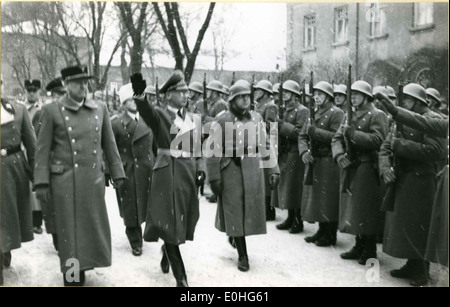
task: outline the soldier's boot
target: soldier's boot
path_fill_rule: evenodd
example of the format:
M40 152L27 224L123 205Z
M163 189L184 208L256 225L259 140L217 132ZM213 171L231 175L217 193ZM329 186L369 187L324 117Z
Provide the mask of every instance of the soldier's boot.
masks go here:
M319 222L319 227L317 231L314 235L305 237L304 239L307 243L311 243L315 242L323 236L326 230L326 223L324 222Z
M415 287L419 287L424 286L428 284L430 278L429 274L430 264L428 261L420 260L415 260L415 267L416 267L414 276L411 279L410 285L414 286Z
M235 242L238 253L238 269L243 272L245 272L249 270L249 262L247 253L245 237L243 236L241 237L234 237L234 242Z
M294 221L294 211L293 209L289 209L288 212L288 216L286 220L281 223L277 225L276 226L277 229L282 230L287 230L292 227L292 225Z
M368 236L363 236L364 245L364 249L358 261L358 263L362 265L366 265L367 261L370 259L377 259L377 254L376 237L375 235L372 235Z
M407 279L412 278L413 278L415 272L414 271L415 267L414 266L414 260L412 260L408 259L405 265L404 265L399 269L392 270L390 271L390 275L395 278Z
M214 194L212 194L208 199L209 202L212 203L216 203L217 201L217 196Z
M204 196L204 182L203 182L200 187L200 195L203 196Z
M5 268L9 268L11 266L12 256L11 252L9 251L10 252L3 253L3 265Z
M275 208L271 206L271 198L272 197L268 196L265 198L266 214L266 221L274 221L275 219L276 214L275 212Z
M364 243L361 237L357 235L355 239L355 244L350 251L343 253L339 256L343 259L348 260L355 260L360 258L364 248Z
M336 244L337 236L337 222L327 222L329 223L324 223L325 225L325 231L323 236L322 236L315 242L316 246L322 247L333 246Z
M230 245L234 248L236 248L236 244L233 237L228 237L228 241Z
M169 260L167 254L164 243L161 247L162 258L160 264L161 269L164 274L166 274L169 272L170 268Z
M177 287L188 287L187 278L184 265L178 245L168 244L170 243L164 243L165 247L173 274L176 280L176 283Z
M295 209L294 221L292 225L289 229L289 233L294 234L303 232L304 228L303 222L302 220L301 213L300 209Z
M84 286L85 282L85 271L81 270L79 273L79 280L77 281L68 281L66 277L67 277L65 273L63 273L63 279L65 288L66 287L79 287Z

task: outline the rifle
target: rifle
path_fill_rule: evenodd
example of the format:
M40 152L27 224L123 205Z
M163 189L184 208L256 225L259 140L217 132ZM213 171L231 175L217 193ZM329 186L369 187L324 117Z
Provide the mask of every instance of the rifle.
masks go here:
M233 86L235 82L235 72L233 71L232 75L231 86Z
M281 74L281 78L279 80L280 85L279 88L279 118L282 119L283 119L284 111L285 108L283 98L283 74Z
M347 95L346 99L347 107L347 125L351 125L353 120L352 116L351 89L351 69L352 67L350 63L349 65L347 85ZM347 192L351 195L350 188L350 183L349 172L346 168L343 171L342 182L343 180L342 191L343 193ZM351 145L351 141L344 136L344 141L346 149L346 154L348 159L353 163L354 157L354 153Z
M304 185L313 185L313 166L312 164L308 164L305 166L305 170L304 181L303 180ZM310 121L311 125L315 125L315 117L314 100L310 99L309 105L310 117ZM302 102L303 105L306 106L306 83L304 79L303 81ZM308 151L312 153L313 153L313 141L311 137L309 135L309 147ZM312 79L313 77L313 72L311 72L310 89L310 93L312 90L311 83L313 83Z
M395 199L395 182L387 185L386 192L381 206L381 210L386 211L394 211ZM399 159L398 155L393 154L393 162L392 167L396 178L399 174ZM403 84L399 82L398 93L398 106L403 108ZM401 137L403 134L403 124L397 121L395 131L396 137Z
M207 110L207 99L206 86L207 88L206 79L206 73L204 73L203 88L203 107L205 116L207 113L208 115ZM234 73L233 74L234 76Z
M161 107L160 101L159 90L158 81L158 77L156 77L155 89L155 93L156 97L157 106Z
M250 110L254 110L255 109L254 96L254 86L255 80L255 76L253 73L252 78L252 79L250 91Z

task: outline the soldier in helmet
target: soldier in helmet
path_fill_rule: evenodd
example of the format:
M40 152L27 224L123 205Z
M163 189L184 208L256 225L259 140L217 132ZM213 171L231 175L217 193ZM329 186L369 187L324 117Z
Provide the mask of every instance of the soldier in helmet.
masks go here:
M430 110L434 111L433 112L437 113L443 117L446 118L448 117L442 113L441 112L440 108L442 99L440 93L436 89L432 88L427 88L426 91L427 95L427 99L429 106Z
M273 100L274 102L278 107L279 103L279 89L280 83L275 83L273 86Z
M200 114L204 114L203 96L203 92L204 90L203 86L200 82L194 81L189 84L189 94L188 105L187 107L190 112Z
M286 220L276 226L280 230L289 230L290 233L299 233L303 231L303 222L301 216L302 182L303 182L304 166L298 151L298 138L301 130L306 123L309 115L309 110L304 106L300 104L300 87L298 83L292 80L288 80L283 83L283 100L286 108L282 117L279 121L279 164L281 173L280 176L280 183L278 187L278 204L281 209L288 209L288 216Z
M386 86L386 87L388 94L389 99L395 104L397 104L397 99L396 94L394 88L393 88L390 86Z
M278 109L277 105L273 102L273 91L272 84L267 80L261 80L254 86L255 92L255 99L257 102L256 108L255 110L261 115L263 120L266 124L267 132L269 132L270 126L278 120ZM270 221L275 220L275 208L271 206L271 194L272 190L270 186L270 176L269 169L264 169L265 187L266 218L266 220Z
M315 104L318 109L315 115L315 122L311 123L309 118L307 123L304 127L299 137L299 153L304 163L313 168L313 181L312 185L303 185L302 216L305 221L312 222L319 222L319 229L314 235L305 238L305 242L314 242L318 246L326 246L335 245L337 229L339 217L339 168L333 161L331 146L331 142L332 138L338 129L344 116L344 112L340 109L333 105L333 98L334 94L333 87L330 83L322 81L313 86Z
M374 103L375 107L382 111L387 115L388 119L388 124L390 128L393 123L394 122L391 114L389 114L389 113L384 106L382 102L377 99L378 95L376 94L381 93L386 96L390 95L389 94L387 87L383 86L377 86L373 88L372 94L374 98Z
M239 80L230 88L230 110L217 117L211 128L214 134L221 130L222 149L222 157L212 157L207 160L208 174L211 187L215 194L219 195L216 219L216 227L219 231L226 232L228 237L233 237L238 253L238 269L245 272L249 270L249 264L245 237L251 235L266 234L266 227L264 201L264 175L260 165L262 161L258 153L262 151L261 147L268 144L260 144L258 134L265 135L266 129L256 124L262 122L261 116L256 112L250 110L250 84L244 80ZM279 180L279 170L275 160L274 166L267 166L270 180L271 187L276 187ZM244 130L244 140L238 140L239 130L253 123L257 133L252 134ZM226 136L226 127L231 122L237 130L233 132L233 140L228 142ZM233 152L232 156L227 155L226 152ZM220 126L220 130L214 126ZM268 139L263 137L260 139Z
M224 101L228 101L229 96L230 92L229 92L230 90L228 86L224 84L223 87L223 91L222 98Z
M347 86L344 84L334 85L334 102L337 107L345 112L347 109Z
M211 121L220 113L227 111L228 109L227 103L222 99L223 91L223 85L219 80L210 81L206 87L207 91L208 107L206 121Z
M144 236L144 240L148 242L156 242L160 238L165 242L162 247L163 255L161 262L161 268L164 273L169 273L169 262L178 287L188 287L186 272L179 247L188 240L193 241L195 228L199 217L199 202L197 189L205 179L205 166L201 157L194 155L195 144L186 150L180 141L189 138L191 145L197 140L194 136L201 127L197 127L192 113L186 111L186 105L189 93L189 88L185 82L183 72L177 69L160 89L160 93L164 94L168 105L164 108L156 107L145 102L143 94L146 84L139 72L131 76L132 85L138 110L141 117L154 133L158 149L152 176L152 180ZM174 134L171 128L176 126L178 133ZM180 145L174 148L173 144Z
M406 263L402 268L391 271L391 276L398 278L406 278L411 280L411 285L422 286L428 282L429 276L429 262L425 260L425 256L435 190L436 190L435 181L436 169L434 163L443 158L445 151L445 139L440 138L429 135L405 125L401 134L394 130L388 135L381 148L380 155L380 168L383 180L387 184L394 184L394 210L386 212L386 223L384 237L383 251L392 257L407 259ZM426 117L443 118L429 110L426 91L420 84L411 83L403 87L403 107L413 112L418 113ZM393 154L398 158L398 172L394 173L392 162Z
M356 245L348 252L341 254L341 259L354 259L364 266L369 258L377 258L376 247L376 235L382 232L381 215L380 207L383 195L378 172L378 151L387 133L388 125L387 116L373 105L372 87L366 82L360 80L351 84L351 103L355 110L352 114L353 121L348 123L348 113L332 140L332 147L333 157L342 170L340 180L341 187L340 194L340 208L339 231L356 235Z

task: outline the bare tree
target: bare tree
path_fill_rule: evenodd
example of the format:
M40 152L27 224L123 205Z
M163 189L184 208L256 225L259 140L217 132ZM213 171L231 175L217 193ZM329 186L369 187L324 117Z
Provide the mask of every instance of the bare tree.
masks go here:
M189 48L185 27L180 16L178 5L176 2L164 3L166 18L164 18L163 14L157 2L152 2L153 7L160 25L172 51L173 56L175 59L175 68L184 70L185 75L185 79L189 82L192 75L197 57L199 53L202 41L207 30L214 10L215 4L214 2L210 3L208 11L202 26L200 29L193 49ZM187 59L186 67L184 67L184 59Z

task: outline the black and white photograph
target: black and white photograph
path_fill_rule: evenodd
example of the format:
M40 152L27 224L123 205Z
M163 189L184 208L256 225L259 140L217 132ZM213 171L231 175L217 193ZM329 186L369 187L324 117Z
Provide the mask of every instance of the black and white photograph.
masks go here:
M0 287L182 287L209 288L178 292L170 298L175 302L271 302L271 288L314 287L449 287L449 190L449 63L449 0L423 1L294 1L290 2L226 1L212 2L76 1L1 1L1 94Z

